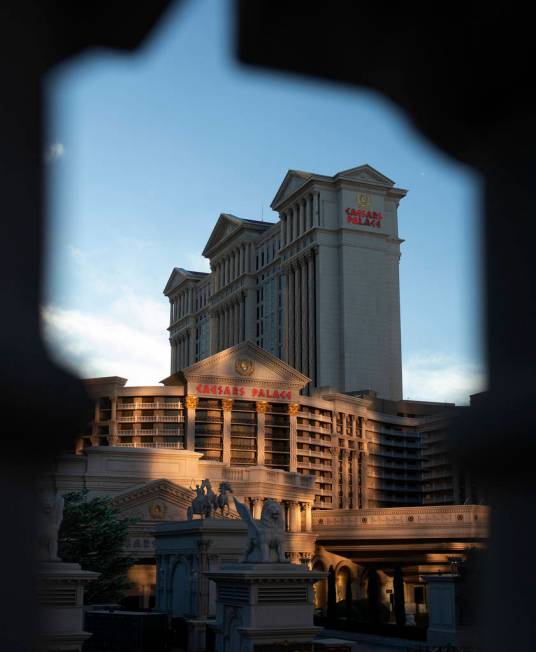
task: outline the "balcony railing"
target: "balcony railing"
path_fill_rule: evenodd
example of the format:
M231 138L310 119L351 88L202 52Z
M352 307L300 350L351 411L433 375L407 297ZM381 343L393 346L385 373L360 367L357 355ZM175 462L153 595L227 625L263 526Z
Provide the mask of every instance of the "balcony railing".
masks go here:
M182 402L178 401L180 402L166 403L157 402L153 403L118 403L117 408L119 410L127 410L150 409L182 409Z
M184 416L180 415L174 416L157 415L149 416L133 415L135 416L119 416L116 420L120 423L132 423L155 422L169 422L180 423L184 422Z
M140 448L163 448L184 449L184 446L182 442L133 442L129 443L125 442L119 442L114 445L119 447Z

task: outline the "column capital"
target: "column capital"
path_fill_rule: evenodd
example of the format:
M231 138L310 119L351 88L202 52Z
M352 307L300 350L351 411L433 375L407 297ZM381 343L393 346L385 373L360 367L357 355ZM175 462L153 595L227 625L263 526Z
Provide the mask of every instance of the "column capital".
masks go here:
M265 414L267 411L268 406L268 402L266 401L257 401L256 404L256 412L260 414Z
M188 395L185 398L185 405L187 409L196 409L198 400L198 396Z
M224 412L230 412L232 409L233 403L233 399L225 398L223 399L222 400L222 407Z
M288 406L288 414L291 416L296 416L299 410L300 406L298 403L290 403Z

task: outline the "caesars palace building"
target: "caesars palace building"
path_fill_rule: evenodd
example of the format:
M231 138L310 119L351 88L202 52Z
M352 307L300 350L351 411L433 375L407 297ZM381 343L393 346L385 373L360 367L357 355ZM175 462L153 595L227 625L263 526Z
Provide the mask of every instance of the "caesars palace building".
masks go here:
M471 480L457 469L449 454L445 428L459 409L452 404L402 400L399 276L400 243L396 209L407 192L367 164L329 176L289 170L271 204L280 217L274 224L221 213L202 253L210 262L210 273L174 268L163 292L170 301L171 374L156 386L130 387L120 376L85 380L93 405L93 419L79 439L75 451L58 458L56 482L62 492L86 487L94 494L108 494L125 514L138 516L127 551L140 559L139 575L154 555L151 533L155 521L183 519L197 483L208 477L216 491L219 482L227 481L258 517L265 497L276 499L284 506L291 559L312 559L315 555L315 531L326 514L381 513L382 508L412 509L475 503Z

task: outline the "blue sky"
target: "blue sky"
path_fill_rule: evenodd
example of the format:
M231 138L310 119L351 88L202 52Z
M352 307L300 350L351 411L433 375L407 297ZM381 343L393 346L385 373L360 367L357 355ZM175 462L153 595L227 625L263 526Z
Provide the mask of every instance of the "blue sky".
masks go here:
M400 271L405 397L466 402L469 393L484 387L480 338L477 222L480 208L480 180L472 171L441 154L417 134L401 112L374 93L241 67L234 61L228 2L200 0L171 9L141 51L133 56L101 51L91 53L55 70L46 83L49 120L45 151L50 231L44 313L45 334L54 356L84 375L123 375L132 384L153 384L168 374L167 303L161 292L173 266L208 269L200 253L220 212L226 211L250 218L277 219L269 205L288 168L296 168L329 174L364 163L372 165L410 191L399 207L399 230L404 242Z

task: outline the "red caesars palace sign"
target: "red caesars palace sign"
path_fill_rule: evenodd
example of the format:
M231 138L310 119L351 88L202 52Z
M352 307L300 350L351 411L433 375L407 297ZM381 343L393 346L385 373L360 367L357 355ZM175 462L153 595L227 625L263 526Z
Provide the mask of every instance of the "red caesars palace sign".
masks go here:
M292 392L289 390L266 389L262 388L240 386L199 384L195 387L198 394L219 396L229 396L253 398L292 400Z
M347 217L347 222L355 224L380 228L383 217L381 212L361 210L362 209L353 209L347 208L345 210Z
M370 197L367 193L357 193L357 209L351 208L346 208L345 211L347 218L347 222L359 225L368 226L376 228L381 228L381 223L383 219L383 216L381 212L371 211L372 201Z

